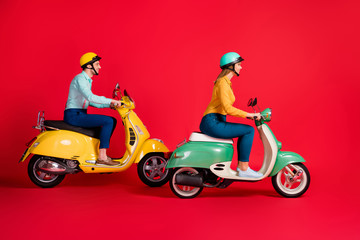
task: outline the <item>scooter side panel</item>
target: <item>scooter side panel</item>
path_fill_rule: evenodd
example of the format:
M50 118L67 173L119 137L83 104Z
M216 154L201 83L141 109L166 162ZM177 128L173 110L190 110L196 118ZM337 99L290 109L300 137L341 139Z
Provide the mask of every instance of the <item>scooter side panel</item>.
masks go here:
M230 144L221 143L205 142L189 142L176 149L173 153L167 164L166 168L191 167L206 168L210 168L211 165L215 163L227 162L232 160L233 152L233 146Z
M152 139L147 139L141 147L136 157L135 162L136 163L140 162L141 159L147 154L153 152L169 152L169 150L164 144L159 141Z
M127 114L127 115L124 120L125 132L125 145L130 154L131 156L132 161L136 155L137 153L138 155L138 147L143 145L143 144L150 136L150 135L146 128L135 112L131 111Z
M54 131L46 131L38 135L37 139L29 149L29 153L59 158L78 160L80 162L87 160L96 160L96 150L99 143L99 140L82 134L70 131L62 130L56 130Z
M34 155L33 152L33 151L35 147L38 139L41 138L41 137L44 133L45 132L41 133L37 136L35 137L37 138L36 141L33 142L26 150L21 158L19 162L23 162L29 158L30 158L30 155Z
M279 151L277 155L276 162L272 171L269 176L273 176L275 175L282 169L287 165L293 163L301 162L305 162L304 158L299 155L299 154L292 152L285 152Z

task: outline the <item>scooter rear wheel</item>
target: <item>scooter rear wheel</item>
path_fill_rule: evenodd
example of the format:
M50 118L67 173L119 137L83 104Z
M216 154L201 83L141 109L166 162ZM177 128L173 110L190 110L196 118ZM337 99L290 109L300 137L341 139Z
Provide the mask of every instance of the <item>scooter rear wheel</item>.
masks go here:
M308 170L304 164L300 163L296 163L287 165L288 169L284 168L277 173L276 175L272 177L272 183L275 190L281 195L288 198L294 198L298 197L302 195L306 192L309 187L310 183L310 174ZM302 171L302 175L296 179L293 179L293 175L288 172L288 170L292 171L294 174L300 170ZM290 165L295 165L293 167Z
M190 175L199 174L199 173L196 169L189 167L182 167L184 168L175 169L173 172L169 182L170 187L173 193L180 198L187 199L191 198L195 198L197 196L202 192L203 188L204 187L195 187L189 186L179 185L175 183L177 173L178 174L182 174L186 173Z
M164 154L162 153L151 153L144 156L139 163L137 169L138 175L142 182L151 187L159 187L167 183L170 177L170 173L169 169L166 169L167 160L164 158Z
M29 162L28 167L28 174L31 181L38 186L44 188L51 188L61 183L65 177L65 175L61 175L51 174L45 173L39 170L38 169L39 164L43 161L52 160L48 157L36 155L34 156L33 156Z

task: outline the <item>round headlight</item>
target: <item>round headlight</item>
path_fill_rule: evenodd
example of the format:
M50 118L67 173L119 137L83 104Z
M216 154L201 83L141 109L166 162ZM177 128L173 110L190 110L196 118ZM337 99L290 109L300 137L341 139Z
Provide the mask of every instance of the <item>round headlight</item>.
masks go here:
M261 114L263 117L265 122L267 122L271 121L272 111L272 109L269 108L265 109L265 110L261 112Z

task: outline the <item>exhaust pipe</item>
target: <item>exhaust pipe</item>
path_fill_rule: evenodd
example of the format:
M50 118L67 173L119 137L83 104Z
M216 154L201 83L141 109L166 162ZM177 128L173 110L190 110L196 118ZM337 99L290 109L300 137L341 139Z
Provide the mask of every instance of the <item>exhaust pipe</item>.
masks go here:
M175 178L175 183L181 185L196 187L203 187L203 178L199 175L193 175L183 174L179 173L181 174L177 174Z
M36 169L42 172L50 174L62 175L71 173L75 173L77 170L78 169L70 168L65 164L61 162L52 160L42 160L36 167Z

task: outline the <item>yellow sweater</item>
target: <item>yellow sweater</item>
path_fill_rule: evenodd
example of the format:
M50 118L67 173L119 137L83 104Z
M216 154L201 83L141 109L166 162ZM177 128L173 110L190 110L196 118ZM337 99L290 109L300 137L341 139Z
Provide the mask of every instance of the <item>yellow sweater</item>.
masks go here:
M213 88L212 98L204 114L204 116L210 113L218 113L224 115L230 115L232 116L246 118L247 112L243 111L232 106L232 105L235 101L235 97L231 86L231 81L225 76L217 80Z

